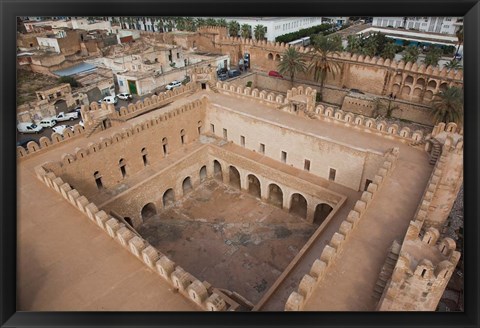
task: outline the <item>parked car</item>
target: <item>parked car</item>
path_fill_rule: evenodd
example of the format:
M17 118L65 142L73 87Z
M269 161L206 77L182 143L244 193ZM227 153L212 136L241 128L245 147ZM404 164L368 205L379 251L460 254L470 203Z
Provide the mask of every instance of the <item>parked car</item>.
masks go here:
M133 96L131 94L127 93L121 93L117 95L118 98L122 100L132 100L133 98Z
M53 132L63 135L63 134L66 129L70 129L72 128L68 125L60 125L52 128Z
M170 90L177 87L179 87L183 84L179 81L173 81L168 84L167 84L165 88L168 90Z
M241 75L241 72L238 70L229 70L228 73L228 75L230 78L235 77Z
M359 90L354 88L355 89L350 89L350 91L356 93L363 94L365 93Z
M63 121L72 120L78 119L79 115L77 112L71 112L67 113L61 112L56 116L56 121L59 122Z
M81 106L77 106L77 107L69 111L69 113L75 112L79 114L81 114Z
M17 130L21 133L38 133L43 130L43 127L31 122L22 122L24 123L19 123L17 126Z
M228 77L227 73L220 73L219 75L218 73L218 78L220 81L224 81L224 80L228 79Z
M56 125L57 123L56 117L52 117L48 118L45 118L40 121L39 124L41 126L44 128L50 128Z
M102 101L108 104L117 104L118 102L118 97L116 96L107 96L103 98Z
M278 72L276 71L269 71L268 75L273 77L282 78L284 77Z
M31 138L27 138L20 140L16 142L17 148L18 146L25 147L26 147L29 142L32 141L36 141L35 139Z

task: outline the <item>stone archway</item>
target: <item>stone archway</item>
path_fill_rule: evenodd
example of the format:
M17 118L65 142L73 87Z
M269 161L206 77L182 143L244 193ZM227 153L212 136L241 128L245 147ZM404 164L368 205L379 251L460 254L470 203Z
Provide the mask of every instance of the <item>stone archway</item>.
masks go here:
M305 219L306 219L307 213L307 202L304 196L298 193L294 193L291 197L291 201L290 205L289 212L293 214L301 217Z
M233 187L240 189L241 188L240 175L239 171L233 166L229 166L229 184Z
M254 175L253 174L249 174L247 178L248 180L248 193L257 198L261 198L261 187L259 179Z
M277 185L273 183L269 185L268 191L268 197L267 201L271 204L280 208L283 208L283 192L281 188Z
M222 182L223 180L222 167L220 163L216 160L214 160L214 178L219 181Z
M187 195L186 194L193 190L192 184L191 182L191 178L189 177L187 177L183 180L182 185L183 195Z
M323 222L333 209L331 206L325 203L321 203L316 206L314 216L314 222L312 223L319 225L323 223Z
M154 204L152 203L146 203L148 204L144 205L141 211L142 220L148 219L149 218L157 214L156 208Z
M166 207L172 205L175 201L175 194L173 190L173 189L170 188L164 192L162 199L163 201L163 206Z
M206 166L203 166L200 170L199 172L200 182L204 182L207 178L207 171Z

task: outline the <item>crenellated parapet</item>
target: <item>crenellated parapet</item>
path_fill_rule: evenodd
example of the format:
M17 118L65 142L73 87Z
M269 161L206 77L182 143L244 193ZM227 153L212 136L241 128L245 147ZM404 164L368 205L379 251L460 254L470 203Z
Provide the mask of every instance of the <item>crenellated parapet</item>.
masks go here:
M92 154L100 152L105 149L114 144L124 142L127 138L135 137L139 134L155 128L160 124L163 124L170 119L175 118L181 115L188 115L188 113L205 107L206 102L206 98L198 99L150 119L147 119L131 127L125 128L120 132L115 133L109 137L102 137L96 142L90 142L87 147L77 147L73 154L69 153L62 154L62 165L67 165L73 163L74 161L81 160Z
M41 137L38 142L32 141L28 142L25 148L21 146L17 146L17 158L20 159L26 158L34 154L41 152L46 149L52 149L55 145L63 144L68 141L78 137L85 134L85 128L78 124L77 124L71 129L64 129L63 135L58 133L53 132L50 137L50 138L45 136Z
M216 86L219 92L224 94L257 101L260 103L271 106L277 107L286 103L286 99L284 95L272 92L268 92L264 90L260 90L256 88L252 88L248 87L238 86L225 82L217 81Z
M170 284L174 291L178 292L188 299L195 303L199 308L205 311L234 311L239 305L231 299L205 281L202 282L174 262L167 256L148 243L148 241L142 238L137 232L120 220L109 215L105 211L101 210L93 203L66 182L52 172L47 171L43 166L37 166L35 170L37 178L49 187L58 193L69 203L85 215L83 216L94 224L102 231L118 243L144 264L146 268L157 274Z
M394 148L385 154L385 160L382 166L378 171L372 183L369 184L367 190L362 193L360 200L357 201L345 220L341 224L339 229L332 237L323 250L319 258L315 260L310 269L309 273L304 275L299 284L297 290L291 293L285 305L285 311L301 311L317 286L321 283L329 270L341 254L344 247L348 241L349 237L364 216L376 195L380 192L385 180L391 173L394 169L399 155L399 148Z
M440 238L439 230L429 227L421 237L421 223L417 221L411 221L401 248L398 260L393 271L391 278L387 283L377 308L380 311L406 311L410 310L423 311L434 311L460 258L460 253L456 251L456 242L450 238Z

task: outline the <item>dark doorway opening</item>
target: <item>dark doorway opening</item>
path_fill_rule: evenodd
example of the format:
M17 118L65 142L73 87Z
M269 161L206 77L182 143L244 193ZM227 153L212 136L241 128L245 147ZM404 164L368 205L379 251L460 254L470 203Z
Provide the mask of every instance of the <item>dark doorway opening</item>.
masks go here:
M274 184L270 184L269 186L269 190L268 201L269 203L280 208L283 208L283 193L281 189L278 185Z
M249 194L253 195L254 197L261 198L261 189L260 182L256 176L251 174L249 175L248 176L248 190Z
M214 177L216 180L223 181L222 168L220 164L216 159L214 162Z
M148 203L142 208L141 213L142 219L144 220L153 216L157 213L155 205L152 203Z
M291 198L291 203L289 211L291 213L306 219L307 213L307 202L305 198L300 194L296 193L294 193Z
M231 186L236 188L240 189L241 185L240 180L240 174L238 170L233 166L230 166L229 169L229 182Z
M163 201L163 206L166 207L172 205L175 201L175 195L173 189L172 190L171 188L164 192L162 199Z
M327 217L333 209L330 205L323 203L322 204L318 204L316 207L314 215L314 224L321 225L323 222Z

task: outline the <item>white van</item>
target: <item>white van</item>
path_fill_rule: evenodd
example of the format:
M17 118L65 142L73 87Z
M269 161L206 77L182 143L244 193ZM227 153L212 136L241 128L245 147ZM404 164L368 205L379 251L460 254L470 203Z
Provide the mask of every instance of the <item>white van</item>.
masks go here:
M35 124L31 122L22 122L24 123L19 123L17 126L17 130L21 133L38 133L43 130L43 127Z
M117 104L118 102L118 97L116 96L107 96L103 98L103 102L107 103L108 104Z
M44 128L50 128L56 125L57 123L56 119L54 118L43 118L38 124Z

